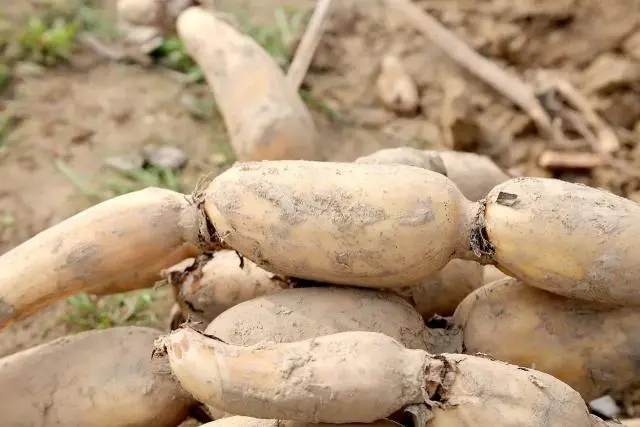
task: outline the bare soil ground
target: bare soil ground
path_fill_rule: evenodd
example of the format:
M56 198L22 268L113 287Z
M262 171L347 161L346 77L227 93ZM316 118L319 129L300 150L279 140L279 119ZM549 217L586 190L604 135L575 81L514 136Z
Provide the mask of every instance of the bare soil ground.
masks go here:
M635 200L640 200L640 55L640 0L523 0L515 3L498 0L433 0L416 2L479 52L533 85L540 70L552 71L573 84L586 98L590 106L615 130L621 144L610 161L576 168L576 153L592 153L594 143L583 137L577 120L563 130L571 139L561 146L549 146L525 113L458 65L409 24L402 15L372 0L338 2L305 84L315 99L314 115L321 130L328 159L351 160L385 147L408 145L421 148L450 148L487 154L512 175L550 176L604 188ZM200 174L224 168L232 160L224 128L215 111L203 119L185 106L188 99L207 100L206 87L186 87L165 71L105 62L84 48L78 48L71 65L23 71L7 93L0 95L0 112L12 108L17 114L6 144L0 146L0 253L95 202L65 175L60 165L99 182L109 175L102 163L107 156L135 153L149 143L166 143L183 149L190 159L181 177L182 189L189 192ZM393 52L402 58L420 90L420 109L414 116L398 116L381 107L373 89L383 54ZM64 301L0 334L0 356L87 326L63 318L92 303L74 304ZM285 4L308 8L313 1L226 1L215 2L222 10L247 12L258 25L275 25L274 7ZM163 326L171 303L169 291L160 288L144 301L145 309L158 316L143 316L145 321ZM12 19L20 19L39 10L31 3L0 0L1 14ZM568 166L541 166L541 155L550 150L569 153ZM141 320L121 307L123 299L108 310L125 323ZM112 16L112 2L105 2L106 17ZM637 416L634 404L626 411Z

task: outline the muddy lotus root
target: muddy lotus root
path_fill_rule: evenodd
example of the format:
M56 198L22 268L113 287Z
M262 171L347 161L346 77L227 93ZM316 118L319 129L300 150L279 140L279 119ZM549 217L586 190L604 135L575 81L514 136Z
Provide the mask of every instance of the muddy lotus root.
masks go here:
M188 53L201 68L221 114L230 138L230 144L239 161L290 159L321 160L319 139L311 114L295 88L290 84L281 68L263 47L249 36L240 32L234 27L203 8L193 7L181 13L177 20L177 32Z
M596 426L599 420L591 416L585 403L577 392L548 374L477 356L445 353L435 356L419 349L408 349L392 338L376 332L344 332L291 343L263 343L248 347L231 345L188 328L182 328L156 341L154 356L160 360L167 360L173 373L183 386L200 401L230 413L254 418L333 423L375 422L405 408L411 408L429 427L480 426L498 425L508 427L577 427Z
M238 163L202 186L190 197L167 190L148 189L107 200L53 226L0 257L0 329L72 293L115 291L152 286L160 271L200 251L234 250L266 271L282 276L340 285L399 289L432 277L454 259L490 264L531 286L576 299L615 305L640 305L640 271L633 255L640 241L640 207L635 202L595 188L548 178L514 178L497 185L481 202L470 202L448 177L433 171L405 165L282 160Z
M465 210L469 203L449 179L438 173L411 166L297 161L244 162L227 170L216 177L200 196L204 213L224 243L268 271L281 275L329 283L375 287L401 287L430 276L442 269L454 256L471 255L466 231L474 220L475 212Z
M484 211L484 227L489 244L486 252L501 270L529 285L572 298L614 305L640 305L640 265L636 261L635 250L640 244L640 204L606 191L583 185L547 178L516 178L498 185L488 194Z
M408 348L430 349L431 344L423 320L413 307L400 297L391 293L382 291L344 287L310 287L284 290L280 292L255 298L237 305L218 316L206 327L205 334L213 335L230 344L248 346L264 342L274 342L278 343L293 342L330 334L349 331L374 331L383 333L397 340Z
M80 292L99 294L117 293L151 286L160 279L160 271L198 253L197 240L198 229L196 209L184 195L168 190L156 188L147 188L110 199L89 208L45 230L0 256L0 330L15 321L28 316L56 301Z
M249 260L241 257L234 251L224 250L218 252L206 253L194 258L189 258L164 271L163 275L173 287L175 298L179 305L182 317L198 322L203 322L204 326L226 310L238 304L251 299L283 290L291 287L291 283L283 278L277 276L262 269Z
M570 299L529 286L515 279L505 279L482 287L471 294L460 304L454 316L454 322L463 329L465 351L470 354L483 353L507 362L527 367L534 366L538 370L550 374L566 383L579 392L588 401L607 393L620 391L639 384L640 343L636 343L632 336L640 325L640 313L633 307L613 308L593 303Z
M155 426L174 427L187 418L190 408L198 404L172 377L169 372L161 373L150 358L151 349L160 332L151 328L128 326L83 332L54 340L0 359L0 423L4 426L35 426L140 427Z

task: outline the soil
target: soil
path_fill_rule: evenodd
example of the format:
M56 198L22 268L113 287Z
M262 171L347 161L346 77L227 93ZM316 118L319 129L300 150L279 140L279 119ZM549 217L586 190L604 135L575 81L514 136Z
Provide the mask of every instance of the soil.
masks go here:
M554 143L542 136L529 115L459 65L412 26L402 14L385 6L381 0L337 2L304 86L325 106L313 109L327 159L349 161L382 148L406 145L426 149L453 149L486 154L511 175L547 176L603 188L636 201L640 200L640 102L640 0L524 0L516 3L497 0L434 0L414 2L479 52L534 88L547 112L552 113L565 140ZM85 49L79 49L70 65L44 70L26 68L8 95L0 99L0 109L15 108L17 119L8 145L0 153L0 219L0 254L93 203L59 170L60 160L82 175L94 177L105 173L103 162L107 156L134 153L149 143L166 143L183 149L190 159L183 174L184 191L190 191L200 174L220 171L232 160L223 124L217 114L198 119L185 105L185 99L207 99L206 87L185 87L165 71L106 62ZM415 114L401 115L387 110L376 96L375 83L383 56L389 53L399 56L418 88L419 106ZM9 328L0 335L0 356L61 336L77 329L59 319L69 309L65 301ZM619 144L609 144L585 114L560 103L562 95L542 83L545 75L571 84L586 99L586 105L614 131ZM312 0L215 1L220 10L247 10L255 22L274 24L274 6L285 4L309 7ZM13 20L33 12L35 3L3 1L2 13ZM168 316L171 296L167 289L159 291L156 310ZM113 2L104 2L107 14L113 14ZM640 415L631 403L625 412Z

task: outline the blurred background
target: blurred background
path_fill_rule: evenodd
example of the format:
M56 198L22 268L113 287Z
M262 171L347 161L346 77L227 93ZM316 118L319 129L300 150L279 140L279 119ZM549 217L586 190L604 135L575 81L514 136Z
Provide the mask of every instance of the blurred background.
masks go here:
M381 0L335 1L327 27L300 92L313 115L321 136L322 150L329 159L348 161L386 147L408 146L425 149L449 149L486 154L511 175L547 176L603 188L636 201L640 200L640 28L640 0L434 0L414 2L478 52L533 87L548 112L563 109L562 123L553 123L564 138L553 144L543 137L528 114L458 64L411 25L401 13L393 13ZM235 161L220 114L200 71L176 37L166 37L148 54L129 50L117 25L114 0L62 0L18 1L0 0L0 254L77 212L103 200L152 185L190 193L201 174L222 171ZM127 324L163 325L173 300L169 290L163 287L99 298L83 294L51 306L38 315L10 327L0 335L0 356L76 331ZM215 7L229 16L286 70L313 7L314 1L215 1ZM381 103L375 89L382 58L389 53L401 59L419 91L418 107L408 113L395 112ZM568 108L549 86L556 76L579 93L581 104ZM614 131L618 143L604 156L597 153L603 125ZM639 416L635 407L636 393L629 394L627 414Z

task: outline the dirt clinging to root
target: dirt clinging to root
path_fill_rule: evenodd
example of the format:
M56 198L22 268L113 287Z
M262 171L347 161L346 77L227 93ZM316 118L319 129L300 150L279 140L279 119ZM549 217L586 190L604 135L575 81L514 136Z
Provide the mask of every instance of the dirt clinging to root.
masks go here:
M197 219L198 223L198 243L202 250L209 252L224 249L226 249L226 245L224 245L222 237L217 233L215 225L211 221L205 209L205 197L207 182L202 180L196 187L193 192L192 197L198 211Z
M5 302L4 301L4 300L0 298L0 325L3 325L6 320L12 318L15 312L15 308L11 305Z
M485 215L487 200L482 200L478 202L477 212L469 236L469 245L476 257L478 262L484 265L495 264L495 247L489 239L486 229L485 220Z

